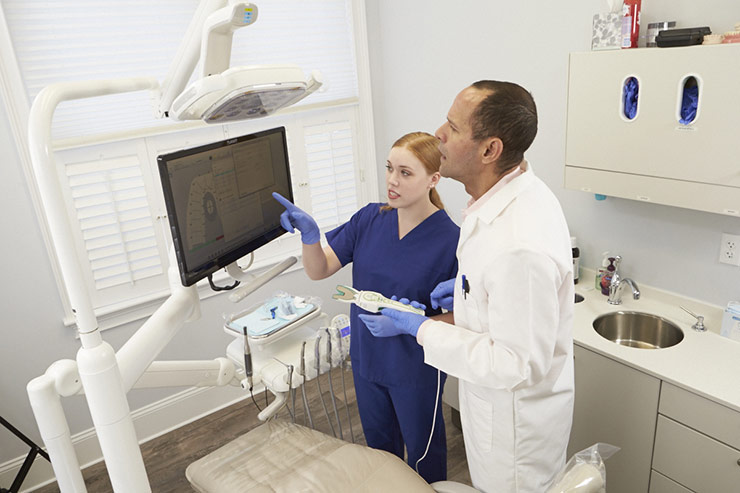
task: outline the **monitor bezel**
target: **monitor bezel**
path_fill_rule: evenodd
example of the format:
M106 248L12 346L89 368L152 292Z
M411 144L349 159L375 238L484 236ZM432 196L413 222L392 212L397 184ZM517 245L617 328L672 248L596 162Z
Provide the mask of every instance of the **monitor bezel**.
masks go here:
M281 134L288 187L288 194L287 199L294 203L286 131L285 126L281 126L190 148L176 151L158 156L157 161L167 214L181 281L184 286L190 286L205 278L286 233L278 221L277 226L220 255L215 259L197 266L188 266L184 253L184 246L176 211L174 197L167 166L170 161L191 155L201 153L278 133Z

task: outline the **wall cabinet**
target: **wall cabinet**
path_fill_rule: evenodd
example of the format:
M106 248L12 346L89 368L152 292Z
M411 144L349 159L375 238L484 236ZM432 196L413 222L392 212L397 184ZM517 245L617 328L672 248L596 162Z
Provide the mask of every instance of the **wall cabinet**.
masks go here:
M574 350L575 364L575 397L574 422L568 450L569 456L597 442L604 442L619 446L621 450L606 461L608 493L707 493L740 491L740 413L717 403L577 345Z
M740 125L740 98L737 90L740 79L740 44L725 45L604 51L570 54L568 90L565 183L566 188L735 216L740 216ZM693 85L699 88L695 119L685 124L680 122L684 90ZM623 93L625 81L635 78L639 86L635 116L631 118L625 115Z
M607 479L607 492L612 493L630 493L647 492L651 473L650 467L661 380L576 345L574 349L575 365L575 402L573 424L568 450L568 457L598 442L603 442L618 446L621 450L606 461Z

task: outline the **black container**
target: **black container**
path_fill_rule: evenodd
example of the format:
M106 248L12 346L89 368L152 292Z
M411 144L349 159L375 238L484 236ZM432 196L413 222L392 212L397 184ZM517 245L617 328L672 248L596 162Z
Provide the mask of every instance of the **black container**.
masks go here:
M698 27L674 29L662 30L656 36L655 41L658 47L672 47L681 46L700 45L703 41L704 35L711 34L710 28L706 26L702 27Z

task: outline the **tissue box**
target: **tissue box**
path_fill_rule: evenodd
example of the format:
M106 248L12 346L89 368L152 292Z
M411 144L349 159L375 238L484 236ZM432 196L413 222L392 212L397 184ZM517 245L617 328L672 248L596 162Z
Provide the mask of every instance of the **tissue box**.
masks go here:
M591 48L593 50L603 50L620 49L622 36L621 30L622 16L618 13L605 13L595 14L593 18L593 30Z

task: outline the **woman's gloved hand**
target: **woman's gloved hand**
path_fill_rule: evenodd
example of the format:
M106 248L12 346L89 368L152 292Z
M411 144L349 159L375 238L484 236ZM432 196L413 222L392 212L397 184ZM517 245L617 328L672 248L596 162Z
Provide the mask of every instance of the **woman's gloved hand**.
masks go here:
M399 335L405 333L397 329L392 319L384 315L374 315L362 313L358 315L360 319L374 336L379 337L389 337Z
M301 242L308 245L320 242L320 233L319 228L315 220L307 213L296 206L277 192L273 192L272 196L282 205L287 209L280 216L281 226L288 232L294 233L294 228L301 232Z
M400 311L389 308L384 308L381 315L360 314L359 317L365 324L373 335L377 337L388 337L397 335L406 334L416 337L419 327L428 317L414 313ZM401 298L400 302L411 305L417 308L426 309L425 305L414 301L409 302L407 298ZM395 299L394 295L391 299Z
M449 311L453 311L454 299L454 291L456 278L454 278L441 282L434 288L430 294L432 308L435 309L441 308Z

